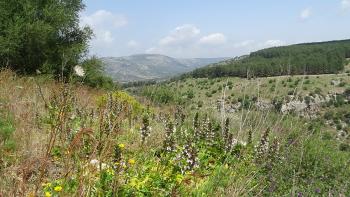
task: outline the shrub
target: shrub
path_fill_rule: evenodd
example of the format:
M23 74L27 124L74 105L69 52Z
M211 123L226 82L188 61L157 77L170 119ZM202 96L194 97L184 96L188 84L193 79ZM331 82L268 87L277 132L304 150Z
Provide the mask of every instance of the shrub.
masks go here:
M333 141L323 140L315 136L314 137L306 139L292 149L287 149L284 160L279 160L269 174L270 185L267 189L270 195L276 196L280 196L291 191L287 188L294 188L300 195L313 196L321 193L323 194L331 191L336 194L346 193L350 192L347 187L349 183L350 174L348 160L350 154L347 152L340 151L334 146ZM273 187L274 185L279 187Z
M341 82L340 82L338 86L340 87L344 87L346 84L347 83L343 81Z
M14 124L13 120L11 116L5 115L0 112L0 152L1 154L3 148L6 151L13 151L15 148L15 142L12 138L13 134L15 130Z

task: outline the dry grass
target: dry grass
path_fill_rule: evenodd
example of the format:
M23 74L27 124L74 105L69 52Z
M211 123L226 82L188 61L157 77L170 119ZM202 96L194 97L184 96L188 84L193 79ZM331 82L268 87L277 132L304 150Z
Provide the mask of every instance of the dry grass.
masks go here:
M52 98L58 96L63 88L63 84L58 83L50 79L42 77L20 77L10 70L2 70L0 73L0 111L7 113L12 115L14 122L15 129L13 136L16 142L16 147L15 151L6 153L6 159L0 158L0 181L0 194L7 195L13 194L14 195L24 196L30 191L34 189L33 183L39 172L39 167L45 165L51 165L49 161L45 160L45 152L49 134L48 128L44 128L40 123L41 119L47 112L47 102ZM72 89L76 97L77 102L81 108L88 108L95 104L95 97L104 93L98 90L94 90L81 86L74 86ZM5 155L0 156L5 158Z

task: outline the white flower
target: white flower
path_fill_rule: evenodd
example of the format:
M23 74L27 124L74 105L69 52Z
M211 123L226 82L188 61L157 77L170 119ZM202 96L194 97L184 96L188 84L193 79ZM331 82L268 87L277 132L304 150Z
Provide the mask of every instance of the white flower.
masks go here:
M95 159L92 159L90 162L91 165L98 165L99 164L99 160Z
M91 165L97 169L98 171L100 167L100 161L96 159L92 159L90 162L90 166ZM101 163L101 169L104 170L108 168L108 165L105 163Z
M85 71L84 70L80 65L76 65L74 68L74 71L77 76L83 77L85 75Z
M103 171L104 170L108 168L108 165L104 163L101 163L101 167Z

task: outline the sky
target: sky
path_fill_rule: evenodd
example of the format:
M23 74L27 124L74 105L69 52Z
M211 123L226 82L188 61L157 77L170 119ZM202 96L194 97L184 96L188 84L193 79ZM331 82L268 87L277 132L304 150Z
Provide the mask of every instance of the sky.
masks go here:
M93 30L95 35L90 44L90 54L101 57L114 56L114 57L145 53L166 55L178 58L213 57L233 57L243 55L256 50L269 47L308 42L350 39L350 0L210 0L83 0L86 6L80 17L80 26L90 26Z

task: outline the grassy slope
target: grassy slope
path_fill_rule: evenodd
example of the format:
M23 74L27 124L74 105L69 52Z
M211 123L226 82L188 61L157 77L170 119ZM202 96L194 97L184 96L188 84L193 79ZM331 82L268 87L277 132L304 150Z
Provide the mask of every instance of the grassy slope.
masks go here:
M320 88L322 95L334 92L338 93L342 93L346 88L350 88L350 78L348 73L350 70L350 65L346 65L345 72L339 74L335 74L299 76L287 76L259 78L249 80L240 78L230 77L210 79L203 78L195 79L190 78L169 83L162 85L186 102L186 110L188 114L192 114L196 111L207 113L212 117L220 122L223 116L231 118L231 124L232 132L237 139L246 140L248 131L253 129L253 139L258 142L262 133L267 128L272 128L272 135L283 141L295 134L301 139L300 145L309 147L308 157L313 159L318 158L321 165L328 165L325 157L329 154L333 154L346 159L338 164L345 169L350 167L344 163L349 162L350 156L346 153L344 154L337 149L341 143L349 144L349 139L341 140L335 140L337 135L337 131L333 123L329 125L325 124L323 116L326 112L331 111L339 116L343 116L350 109L350 105L344 105L340 107L334 107L322 108L317 120L311 122L307 119L297 118L292 115L283 115L270 111L256 111L252 109L245 110L234 113L224 114L216 109L216 101L225 95L227 101L237 101L238 98L251 97L257 97L262 100L270 101L274 98L278 98L286 96L291 90L294 94L305 96ZM280 190L281 194L292 194L298 191L302 191L309 195L314 195L312 189L317 190L316 186L305 187L309 183L303 183L303 178L293 178L293 171L304 170L302 166L295 170L296 164L294 164L293 158L289 158L291 163L283 167L289 170L276 176L282 176L290 177L284 181L291 182L295 179L302 182L293 186L290 184L279 182L278 188L287 187ZM304 151L302 147L293 147L289 150L285 150L286 157L299 157L301 164L303 159L306 162L315 162L303 157ZM321 180L317 177L309 178L318 183L328 185L327 180ZM323 148L317 153L311 151L317 151L318 144L322 144ZM226 85L232 83L232 89L228 88L224 92L223 90ZM331 81L338 81L343 83L340 85L333 85ZM193 98L188 98L188 92L193 92ZM223 193L227 195L229 188L225 188ZM333 166L329 169L335 170L340 166ZM337 177L342 179L348 176L344 174L344 177ZM216 191L218 188L213 187L212 189ZM325 191L320 192L325 194ZM336 163L340 161L333 161Z
M350 157L350 152L339 151L339 141L335 140L336 130L317 121L313 122L290 115L283 116L271 111L244 110L237 113L224 115L231 118L230 130L236 139L246 141L249 130L253 130L253 144L258 145L261 136L267 128L271 128L271 141L275 136L281 145L281 162L274 164L273 170L266 170L265 166L254 163L253 147L246 147L239 157L233 157L222 162L220 158L225 153L200 148L200 167L194 174L178 175L170 164L165 164L156 156L163 145L164 135L164 124L161 120L161 113L174 114L176 106L171 104L165 105L160 104L159 107L151 107L155 118L151 119L152 132L146 143L142 144L140 138L141 114L138 114L130 129L126 121L122 121L122 128L116 133L100 142L106 146L99 159L111 165L114 145L121 143L127 145L123 154L126 163L131 158L136 160L136 164L125 171L128 173L115 176L125 185L119 186L125 194L140 196L147 195L162 196L169 192L173 195L184 196L243 196L262 195L266 196L291 194L295 195L300 192L306 195L316 195L319 188L321 194L350 194L348 190L350 175L346 174L350 168L346 164ZM14 149L1 149L4 156L0 160L0 194L16 194L20 195L33 194L37 185L40 196L47 190L47 186L43 187L41 183L63 184L62 195L79 195L93 188L105 195L111 190L111 185L101 186L102 182L99 172L86 167L90 160L97 157L95 153L86 158L68 157L65 147L70 147L70 138L57 138L57 146L63 149L60 155L50 151L49 158L45 154L51 132L50 124L43 122L50 112L45 106L45 101L50 102L62 95L63 85L41 77L17 77L11 72L3 70L0 74L0 115L12 114L15 129L12 138L16 145ZM266 99L272 99L270 78L276 80L276 96L282 96L292 89L289 85L303 76L292 76L292 82L287 82L287 77L263 78L247 80L237 78L201 79L191 79L169 84L174 93L180 94L190 90L194 90L194 98L186 105L182 106L186 115L185 121L181 128L191 128L194 112L200 111L201 119L206 112L219 123L223 114L215 110L215 101L222 96L221 90L209 97L205 94L232 80L233 90L227 90L226 95L231 95L231 100L245 95L256 96L259 83L260 97ZM98 98L107 92L74 85L71 90L76 110L70 112L68 117L76 116L83 119L94 131L94 135L98 140L99 132ZM350 85L349 77L345 74L309 76L310 83L302 85L308 89L298 88L297 92L305 94L318 87L325 93L331 90L341 91ZM341 78L346 83L344 87L335 87L329 84L331 80ZM67 117L65 124L79 127L83 120L78 120L78 124ZM79 180L77 184L81 190L68 184L71 178ZM47 166L47 171L40 181L40 166ZM85 117L80 114L89 113L94 110L96 115L92 118ZM148 104L147 99L140 97L141 103ZM200 81L209 82L201 89ZM203 107L198 108L198 101L204 101ZM82 149L75 151L77 155L81 154ZM281 86L281 81L285 81L286 87ZM350 109L348 105L342 107L342 109ZM334 112L341 110L333 107ZM179 141L179 147L183 143ZM52 187L49 191L54 192Z
M0 161L0 194L8 195L12 194L23 195L27 194L33 190L35 182L28 179L33 179L32 175L38 173L40 164L45 156L46 147L49 141L49 136L50 130L49 126L43 123L43 118L48 115L48 110L45 106L45 101L47 104L54 98L59 96L62 90L62 84L58 83L51 79L44 77L21 77L8 70L2 70L0 73L0 118L4 119L7 117L11 119L12 126L15 128L10 138L13 142L13 146L5 147L0 143L1 154ZM97 96L102 95L103 91L101 91L81 86L74 86L73 90L77 96L77 103L85 108L89 109L94 103Z
M249 80L236 77L229 77L210 79L202 78L196 79L190 78L170 83L166 85L175 91L179 94L183 94L190 90L194 92L195 97L191 101L191 103L198 103L198 101L203 101L205 107L208 104L213 103L218 99L222 98L222 89L228 84L232 83L232 89L227 88L225 92L226 96L233 99L243 97L246 95L251 97L255 96L270 100L276 97L287 95L291 91L295 91L300 95L304 96L318 88L321 89L323 94L326 94L330 92L334 92L341 93L345 88L350 86L350 78L348 73L341 73L339 74L309 75L305 76L301 75L287 76L273 77L257 78ZM332 80L344 82L346 84L343 88L338 85L331 85ZM350 64L345 67L345 70L350 72ZM296 85L296 81L300 82ZM259 89L259 95L257 94ZM212 96L207 96L206 94L210 95Z

